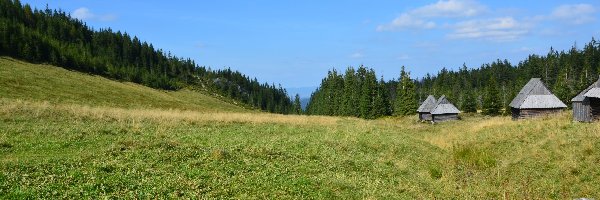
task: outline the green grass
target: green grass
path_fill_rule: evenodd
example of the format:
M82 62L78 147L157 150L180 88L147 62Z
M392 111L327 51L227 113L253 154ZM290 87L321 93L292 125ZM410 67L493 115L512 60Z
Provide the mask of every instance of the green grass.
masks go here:
M205 113L202 109L174 110L158 106L147 108L92 101L79 102L75 100L44 102L37 98L20 96L16 98L0 92L4 98L0 99L0 199L49 198L164 198L311 199L571 199L583 197L600 198L600 124L573 123L569 113L551 117L520 121L513 121L506 117L487 118L476 116L466 116L460 121L441 123L434 125L416 122L416 116L401 118L387 118L369 121L351 118L292 116L258 113Z
M131 108L155 108L168 109L191 110L205 112L249 112L242 108L201 93L185 89L174 92L157 90L133 83L113 81L102 77L75 72L53 66L32 64L0 56L0 97L4 98L46 101L53 103L74 103L86 105Z

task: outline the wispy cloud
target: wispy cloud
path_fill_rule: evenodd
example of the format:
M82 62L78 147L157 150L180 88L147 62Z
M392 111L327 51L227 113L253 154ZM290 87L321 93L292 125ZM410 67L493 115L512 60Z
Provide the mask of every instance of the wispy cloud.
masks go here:
M547 14L534 16L529 18L530 21L541 26L535 32L538 34L545 36L559 37L568 35L577 34L577 29L574 29L575 26L582 26L597 21L597 18L599 10L591 4L565 4L555 7L552 11Z
M532 33L548 35L547 31L558 32L548 26L548 22L555 24L559 23L577 26L587 24L597 20L599 9L590 4L564 4L547 11L547 14L532 16L516 17L509 13L504 12L500 9L490 10L488 6L474 0L440 0L435 3L416 8L402 13L389 23L377 26L376 30L380 32L385 31L410 31L419 30L423 31L428 30L440 31L448 39L469 39L493 41L497 42L514 41ZM565 33L563 26L560 32ZM538 29L546 31L533 31Z
M377 27L377 31L388 31L392 30L409 29L415 29L413 28L422 29L428 29L435 28L436 26L435 22L429 21L423 19L417 18L409 14L402 14L402 15L396 18L389 24L385 25L381 25Z
M71 14L72 17L82 20L89 20L108 21L112 21L116 20L117 16L113 14L105 14L101 15L95 14L89 9L85 7L81 7L73 11Z
M561 20L567 23L577 25L585 24L593 21L596 19L594 15L598 10L593 6L589 4L571 4L567 5L563 5L556 7L550 16L550 19L556 19Z
M391 22L387 24L379 25L376 30L379 31L387 31L415 29L431 29L437 27L437 24L432 20L435 18L444 18L467 17L476 16L487 11L487 7L473 0L440 0L438 2L420 7L401 14Z
M483 13L487 11L487 7L475 1L471 0L449 0L445 1L441 0L436 3L424 6L411 11L410 13L417 16L426 17L470 17L478 15Z
M523 46L519 48L517 48L512 50L513 53L533 53L531 52L535 51L535 49L530 47Z
M524 23L518 21L511 17L501 17L503 18L484 19L480 19L464 21L458 23L452 27L455 30L447 36L450 38L453 39L480 39L496 41L509 41L517 39L522 36L529 32L530 26Z
M356 52L352 54L351 53L350 57L356 59L364 58L364 54L361 52Z
M405 54L402 54L398 56L397 59L400 60L406 60L410 59L410 56Z

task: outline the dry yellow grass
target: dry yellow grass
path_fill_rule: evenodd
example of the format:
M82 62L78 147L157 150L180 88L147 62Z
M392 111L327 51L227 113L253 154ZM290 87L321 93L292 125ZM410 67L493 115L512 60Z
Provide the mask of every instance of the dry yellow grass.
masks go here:
M167 110L159 109L140 109L136 108L130 109L110 107L97 107L75 104L54 104L46 101L40 102L22 100L0 99L0 114L7 115L16 112L23 112L30 113L32 117L39 117L42 115L61 115L65 114L77 118L86 118L100 120L135 121L149 120L154 122L163 124L183 122L190 123L198 122L243 123L253 123L258 124L271 123L295 125L334 125L341 119L336 117L287 115L264 113L243 113L221 112L208 113L204 112L172 109Z

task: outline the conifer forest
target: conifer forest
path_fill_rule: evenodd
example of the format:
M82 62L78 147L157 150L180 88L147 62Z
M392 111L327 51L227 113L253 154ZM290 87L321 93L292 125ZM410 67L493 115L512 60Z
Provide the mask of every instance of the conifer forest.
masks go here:
M511 63L506 60L498 60L475 67L468 67L464 64L457 70L449 70L444 68L436 74L428 74L424 77L418 78L412 78L403 66L400 70L400 77L384 82L382 77L377 82L377 76L373 70L363 66L356 69L349 67L343 74L334 69L328 72L328 76L322 80L319 88L312 94L310 103L307 109L307 114L343 116L354 116L368 119L391 115L408 115L416 113L417 104L424 101L429 94L439 97L443 94L463 112L475 112L480 109L484 115L491 115L510 114L508 107L511 101L530 78L539 77L558 98L570 106L570 100L589 85L597 80L600 69L600 43L593 38L581 48L575 43L570 50L556 50L551 47L546 55L530 55L524 60L517 63Z

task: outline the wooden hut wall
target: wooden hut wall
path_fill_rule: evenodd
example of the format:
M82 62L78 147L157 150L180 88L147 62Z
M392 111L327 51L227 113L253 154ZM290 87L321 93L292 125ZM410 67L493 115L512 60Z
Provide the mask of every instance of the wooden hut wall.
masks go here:
M431 121L432 119L432 115L429 113L419 113L419 118L420 120Z
M546 115L558 113L562 111L564 109L560 108L554 108L550 109L520 109L516 119L523 119L536 117Z
M573 102L573 116L575 121L586 122L591 122L592 120L591 110L590 105L588 98L585 98L584 101L579 101Z
M458 120L458 114L454 113L452 114L442 114L432 115L432 121L435 122L439 122L453 120Z

